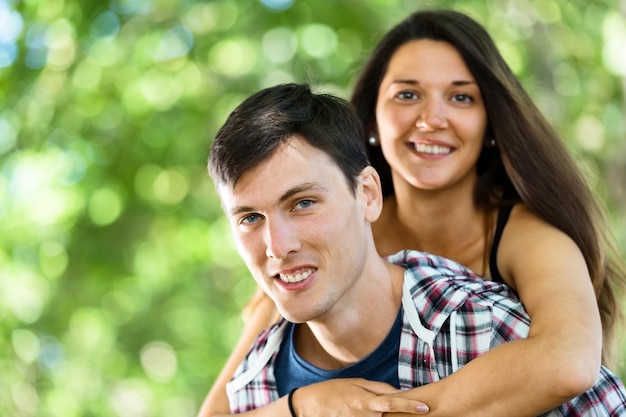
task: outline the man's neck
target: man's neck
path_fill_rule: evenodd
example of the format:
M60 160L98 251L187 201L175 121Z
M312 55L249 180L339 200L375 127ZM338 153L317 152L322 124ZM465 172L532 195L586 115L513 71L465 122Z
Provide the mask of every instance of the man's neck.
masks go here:
M322 369L330 370L343 368L360 360L376 349L383 341L391 329L401 305L402 289L404 269L384 262L384 267L371 282L371 288L357 304L348 305L338 314L324 320L309 322L300 325L295 329L294 340L295 349L301 357L310 363Z

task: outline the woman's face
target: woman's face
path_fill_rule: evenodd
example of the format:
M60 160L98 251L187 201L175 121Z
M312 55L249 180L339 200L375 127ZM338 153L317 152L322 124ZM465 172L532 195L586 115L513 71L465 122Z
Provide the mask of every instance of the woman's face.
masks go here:
M479 87L457 50L447 42L422 39L405 43L393 55L379 88L376 108L377 132L384 157L390 165L396 189L399 181L403 181L418 189L429 190L438 190L466 184L472 188L476 180L475 165L483 147L487 121L487 116Z

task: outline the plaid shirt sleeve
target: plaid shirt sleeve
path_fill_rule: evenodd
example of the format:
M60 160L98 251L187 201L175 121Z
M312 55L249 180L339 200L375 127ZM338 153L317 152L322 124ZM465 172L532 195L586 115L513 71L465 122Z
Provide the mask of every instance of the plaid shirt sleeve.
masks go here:
M557 408L543 415L543 417L584 417L588 416L605 417L611 417L626 416L626 390L621 380L614 374L603 366L595 384L591 389Z
M437 332L433 341L434 367L438 375L430 378L430 382L451 374L467 363L494 347L513 340L527 337L530 326L530 320L521 303L506 285L483 281L450 261L426 254L406 252L401 255L411 268L411 274L415 279L411 292L420 316L426 327ZM626 390L621 380L606 368L602 367L595 385L586 392L543 415L551 417L609 417L626 416ZM417 367L425 366L427 361L416 361ZM423 381L417 381L416 387L427 382L428 373Z
M434 346L435 356L439 366L440 375L446 376L494 347L509 341L527 337L530 326L530 320L521 303L514 298L506 296L507 291L500 286L488 284L485 288L473 290L467 293L465 302L452 312L435 339ZM459 288L454 291L464 291Z

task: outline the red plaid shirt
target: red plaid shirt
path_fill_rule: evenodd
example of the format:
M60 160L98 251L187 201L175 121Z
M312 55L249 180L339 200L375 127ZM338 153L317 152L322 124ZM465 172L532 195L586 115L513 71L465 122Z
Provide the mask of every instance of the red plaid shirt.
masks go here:
M402 303L403 307L403 323L398 364L398 375L402 389L409 389L436 381L452 373L473 359L494 347L508 341L526 337L530 326L530 321L522 305L508 287L502 284L482 280L467 269L451 260L416 251L403 251L389 257L389 261L406 268ZM274 374L274 363L283 337L287 322L283 320L262 333L227 387L228 394L232 413L239 413L258 408L278 399ZM626 416L626 389L616 376L603 367L593 388L550 412L544 416Z

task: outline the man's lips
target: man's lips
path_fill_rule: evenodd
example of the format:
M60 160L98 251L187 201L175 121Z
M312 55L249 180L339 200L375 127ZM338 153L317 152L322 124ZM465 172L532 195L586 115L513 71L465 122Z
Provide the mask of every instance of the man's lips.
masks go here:
M316 268L308 268L304 269L299 269L295 271L291 272L285 272L276 274L275 277L286 283L297 283L303 281L309 277L313 273L316 271Z

